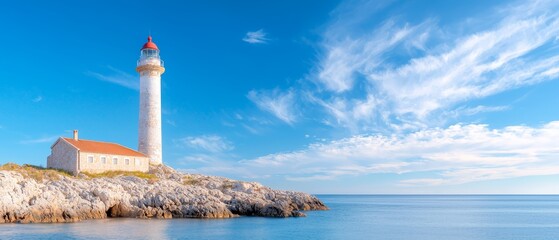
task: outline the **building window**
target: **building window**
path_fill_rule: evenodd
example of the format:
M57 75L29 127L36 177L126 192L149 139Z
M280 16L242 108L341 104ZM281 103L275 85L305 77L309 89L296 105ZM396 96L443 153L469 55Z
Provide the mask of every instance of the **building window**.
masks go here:
M129 158L125 158L125 163L126 165L130 165L130 159Z
M94 156L90 155L88 156L87 157L88 163L94 163Z
M107 163L107 159L106 156L102 156L100 157L102 164L106 164Z
M114 165L118 164L118 158L117 157L113 157L113 164L116 164Z

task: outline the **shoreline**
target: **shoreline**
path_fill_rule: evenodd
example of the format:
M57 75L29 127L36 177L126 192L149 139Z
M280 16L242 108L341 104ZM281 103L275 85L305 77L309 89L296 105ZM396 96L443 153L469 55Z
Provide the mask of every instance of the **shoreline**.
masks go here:
M22 167L11 170L0 170L0 223L64 223L98 219L120 218L159 219L186 218L219 219L224 218L235 218L240 216L279 217L304 217L303 211L318 210L328 210L327 206L315 196L300 192L274 190L255 182L244 182L218 177L181 173L167 166L152 166L149 172L157 178L144 179L136 176L121 176L92 178L84 175L73 177L57 173L53 170L35 170L39 172L25 172ZM33 176L42 178L37 181Z

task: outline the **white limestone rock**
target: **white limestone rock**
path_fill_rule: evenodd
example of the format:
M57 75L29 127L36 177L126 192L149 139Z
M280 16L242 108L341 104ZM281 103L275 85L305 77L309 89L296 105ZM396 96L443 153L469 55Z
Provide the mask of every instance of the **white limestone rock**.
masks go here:
M73 222L88 219L94 219L111 217L158 218L231 218L239 215L277 217L305 216L301 211L316 210L326 210L327 208L319 199L311 195L298 192L273 190L258 183L237 181L225 178L180 173L168 167L161 165L150 169L159 179L154 181L128 176L89 179L82 177L67 177L61 175L59 180L44 180L39 182L32 178L26 177L15 171L0 171L0 223L20 223Z

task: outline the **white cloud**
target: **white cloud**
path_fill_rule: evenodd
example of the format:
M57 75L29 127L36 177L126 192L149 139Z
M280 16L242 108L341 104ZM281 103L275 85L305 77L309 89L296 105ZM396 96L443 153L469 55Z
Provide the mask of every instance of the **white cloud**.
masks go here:
M39 95L40 96L35 97L32 101L32 102L37 103L42 101L43 99L43 97Z
M444 114L441 116L448 117L452 117L457 118L461 116L470 116L486 112L497 112L507 110L511 107L507 106L489 106L479 105L475 107L459 107Z
M242 40L249 43L254 44L261 44L266 43L270 40L267 37L267 33L262 29L258 29L260 30L250 32L252 31L247 32L245 36Z
M167 115L172 115L177 114L178 110L176 109L172 109L162 108L162 114Z
M243 120L244 118L241 114L237 113L234 114L235 119L239 120Z
M90 71L86 72L86 74L99 80L115 84L131 89L135 90L139 90L139 77L128 73L110 66L108 68L113 72L110 74L103 74L95 72Z
M383 100L374 97L376 96L370 95L365 99L348 99L341 97L337 97L327 100L322 99L317 97L312 94L308 94L307 99L312 102L317 104L325 109L325 111L333 117L336 123L327 125L337 125L345 127L355 132L358 132L363 129L360 125L364 122L369 123L382 113L377 112L377 106L381 105ZM370 131L371 126L366 128Z
M431 55L421 58L412 59L409 64L392 69L382 71L370 72L368 76L370 81L375 83L381 92L394 103L394 110L397 115L412 113L417 116L423 117L434 111L462 101L489 96L519 86L531 84L557 76L556 72L549 74L547 70L559 63L559 58L554 57L527 62L522 56L539 47L548 41L559 32L559 21L535 18L536 19L506 21L497 29L491 31L474 34L461 41L457 42L454 49L438 55Z
M254 173L296 181L336 179L341 176L356 176L380 173L399 174L401 186L459 184L471 182L520 177L559 174L559 122L551 122L540 127L512 126L494 130L483 124L456 124L448 127L448 119L456 120L460 117L507 110L514 107L514 102L496 106L484 98L517 88L524 87L559 78L559 43L556 39L559 34L559 3L552 1L515 2L516 6L495 9L485 16L477 16L449 25L440 24L436 18L407 23L401 15L379 23L370 19L379 17L374 12L383 8L376 5L376 1L369 1L365 4L344 4L332 13L333 22L326 26L320 46L322 50L315 67L303 81L285 91L280 89L252 91L246 96L262 110L271 113L279 119L289 124L303 118L300 114L307 113L316 114L316 108L327 115L316 122L351 129L352 136L332 141L319 141L301 150L272 154L239 162L238 167ZM473 26L472 22L485 22ZM339 130L332 135L341 136Z
M249 132L253 134L260 134L261 131L253 126L250 126L246 124L242 124L242 127L248 131Z
M347 24L340 28L336 24L324 34L326 39L323 45L325 52L323 59L320 62L319 70L316 79L326 90L341 93L352 89L357 75L364 74L381 66L383 62L383 54L389 52L403 42L408 41L416 41L418 35L425 34L429 29L433 23L429 21L416 26L410 26L406 24L398 27L394 21L387 21L370 33L354 38L349 37Z
M177 125L175 121L173 120L169 120L169 119L165 121L166 123L174 127L177 127Z
M220 136L216 135L204 135L200 136L192 137L187 137L180 139L174 141L178 143L191 148L215 153L229 151L235 148L234 147L233 144L226 139Z
M196 154L191 154L180 159L179 158L179 162L185 163L188 164L196 163L209 164L219 161L219 160L220 159L215 156L207 154L202 154L198 153Z
M431 128L400 136L392 135L377 135L355 136L325 143L316 143L303 150L269 155L240 162L253 171L271 175L285 175L288 180L306 180L331 179L345 175L359 175L379 173L390 173L399 174L419 172L428 172L436 177L403 179L401 185L425 185L458 184L477 181L541 175L559 174L559 136L559 120L537 128L522 126L511 126L501 129L491 129L486 125L479 124L461 125L454 125L447 128Z
M50 136L42 137L34 139L29 139L20 141L21 144L30 144L47 143L54 143L60 136L58 135L54 135L56 136Z
M454 109L461 103L497 94L511 89L559 78L559 49L555 40L559 32L559 3L552 1L536 1L532 2L519 2L519 6L499 9L493 13L500 18L487 28L464 34L451 33L452 26L439 26L436 20L428 19L418 24L409 23L393 18L372 27L368 16L375 15L362 9L366 4L353 9L344 4L335 12L345 18L333 16L334 20L323 34L324 39L322 46L324 53L317 65L312 81L316 83L317 89L307 89L310 101L316 103L335 121L329 121L344 127L362 130L370 126L383 124L390 128L406 126L416 130L440 122L430 119L446 111L467 114L506 109ZM414 54L407 52L410 47L418 50ZM374 10L379 6L367 5Z
M295 92L291 89L286 92L282 92L277 88L271 91L259 91L253 90L248 93L247 97L258 106L261 110L266 111L272 114L279 119L289 124L293 124L297 120L297 116Z

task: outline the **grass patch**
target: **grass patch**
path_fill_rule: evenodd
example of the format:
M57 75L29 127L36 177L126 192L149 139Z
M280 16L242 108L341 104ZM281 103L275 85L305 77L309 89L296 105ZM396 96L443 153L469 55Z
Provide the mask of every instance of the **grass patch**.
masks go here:
M233 187L234 182L227 180L228 181L224 181L222 185L222 189L232 189Z
M96 173L82 172L82 173L91 178L104 178L102 177L112 178L120 176L133 176L144 179L151 180L157 180L157 178L155 174L142 172L138 171L108 171L100 173Z
M197 185L201 182L200 181L199 179L196 179L191 176L184 176L182 179L183 184L186 185Z
M62 170L54 169L49 169L39 166L32 165L28 164L20 165L13 163L7 163L1 166L0 165L0 170L13 171L17 172L21 174L25 177L29 177L41 182L44 180L60 180L64 176L68 177L72 177L71 173Z
M60 180L64 176L69 177L73 177L73 175L67 171L56 169L51 169L33 165L28 164L20 165L13 163L7 163L0 166L0 170L12 171L17 172L28 178L32 178L39 182L46 180ZM139 178L146 179L151 183L154 183L157 179L156 174L147 173L136 171L131 172L127 171L109 171L101 173L95 173L81 172L90 178L99 178L106 177L111 178L121 176L134 176Z

